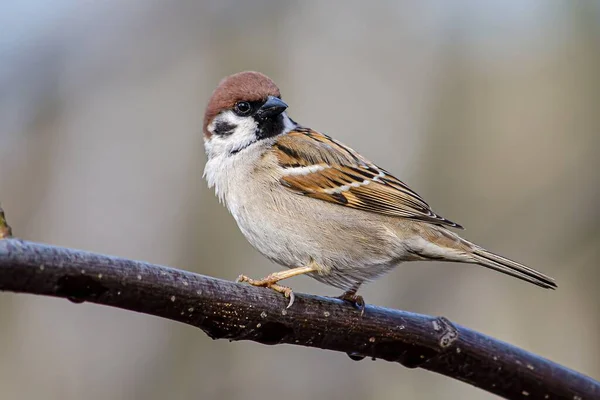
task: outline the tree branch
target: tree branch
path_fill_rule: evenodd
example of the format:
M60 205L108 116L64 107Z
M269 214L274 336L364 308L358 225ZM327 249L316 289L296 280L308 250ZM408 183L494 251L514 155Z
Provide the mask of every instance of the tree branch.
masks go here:
M198 327L213 339L250 340L269 345L286 343L348 353L355 360L369 357L396 362L410 368L419 367L466 382L492 393L511 399L600 399L600 383L586 376L508 344L455 324L442 317L433 317L368 305L363 317L358 310L340 300L297 293L294 305L286 310L287 300L272 291L213 278L153 264L8 238L0 241L0 290L66 298L77 303L86 301L158 316Z

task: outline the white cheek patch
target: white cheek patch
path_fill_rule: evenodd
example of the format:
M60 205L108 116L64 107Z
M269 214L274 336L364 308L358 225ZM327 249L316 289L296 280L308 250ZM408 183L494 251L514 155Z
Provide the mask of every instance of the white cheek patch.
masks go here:
M211 134L211 138L205 142L206 151L209 156L213 157L238 151L244 148L253 142L257 140L256 134L258 126L255 120L251 117L241 117L236 115L233 111L229 110L221 113L214 118L207 128ZM233 132L227 136L215 134L215 129L218 124L227 124L233 127Z

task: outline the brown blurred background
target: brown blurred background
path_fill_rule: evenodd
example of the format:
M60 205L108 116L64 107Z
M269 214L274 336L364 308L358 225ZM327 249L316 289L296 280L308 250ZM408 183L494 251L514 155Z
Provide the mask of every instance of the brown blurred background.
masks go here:
M277 269L249 246L230 217L201 179L205 160L201 132L202 111L217 82L227 74L252 68L268 74L279 84L294 119L340 139L409 183L441 214L466 226L465 237L556 277L560 290L549 292L482 268L442 263L407 263L361 292L370 303L446 317L600 379L600 306L598 258L600 254L600 3L596 1L505 0L491 1L280 2L275 0L233 1L59 1L13 0L0 3L0 197L15 234L26 239L146 260L228 279L243 272L257 278ZM354 362L343 354L293 347L212 341L197 329L152 317L99 306L24 295L0 294L0 397L4 399L398 399L488 399L494 396L451 379L381 361ZM336 296L339 292L302 276L290 282L296 290Z

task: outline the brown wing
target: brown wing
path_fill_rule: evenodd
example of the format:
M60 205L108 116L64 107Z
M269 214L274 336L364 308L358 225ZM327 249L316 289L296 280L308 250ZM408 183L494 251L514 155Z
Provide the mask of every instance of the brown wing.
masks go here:
M302 195L361 210L392 216L413 219L463 229L461 226L434 213L425 201L405 184L384 170L378 167L351 149L323 134L304 128L297 129L279 137L273 148L280 166L285 170L280 182L287 188Z

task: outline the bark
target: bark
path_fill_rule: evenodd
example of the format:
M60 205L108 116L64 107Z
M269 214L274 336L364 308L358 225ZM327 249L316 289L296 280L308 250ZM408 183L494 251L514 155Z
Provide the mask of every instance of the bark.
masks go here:
M409 368L422 368L460 380L509 399L600 399L600 383L586 376L516 347L453 323L447 319L367 305L364 315L349 304L337 299L296 293L296 301L290 309L285 309L289 300L272 291L148 263L9 238L0 241L0 290L66 298L75 303L90 302L158 316L198 327L213 339L250 340L269 345L291 344L347 353L354 361L367 357L399 363Z

